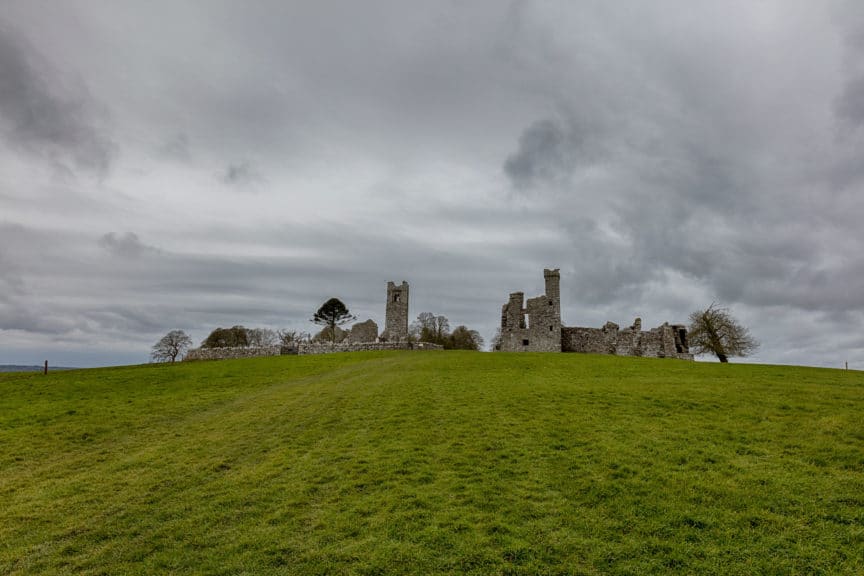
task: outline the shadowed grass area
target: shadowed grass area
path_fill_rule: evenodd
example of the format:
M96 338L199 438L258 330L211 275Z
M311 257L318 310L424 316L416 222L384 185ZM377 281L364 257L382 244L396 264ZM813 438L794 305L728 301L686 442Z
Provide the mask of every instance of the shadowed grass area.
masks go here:
M172 573L243 574L791 574L862 574L864 567L864 376L859 372L778 366L726 365L584 355L423 352L287 357L0 376L0 573L79 574Z

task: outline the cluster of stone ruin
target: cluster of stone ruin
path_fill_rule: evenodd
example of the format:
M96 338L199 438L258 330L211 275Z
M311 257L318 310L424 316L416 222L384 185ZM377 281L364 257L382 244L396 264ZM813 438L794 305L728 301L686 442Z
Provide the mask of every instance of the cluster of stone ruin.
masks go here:
M208 348L198 348L190 350L183 360L203 360L230 359L291 354L323 354L341 352L388 350L443 350L441 345L425 342L412 342L409 336L409 285L404 281L398 286L392 281L387 283L387 301L385 311L385 329L379 336L378 325L371 319L353 325L344 341L336 343L318 342L300 342L295 345L285 346Z
M638 317L629 328L620 329L616 323L608 322L603 328L577 327L562 326L560 306L560 274L558 269L544 270L545 294L525 300L522 292L511 293L508 302L502 306L500 337L496 350L511 352L579 352L681 359L692 360L687 340L687 328L683 325L666 323L654 329L643 331Z
M683 359L692 360L687 341L687 331L685 325L665 323L654 329L643 331L638 317L630 327L622 329L615 323L609 322L601 328L563 326L561 321L559 269L544 270L545 294L525 300L522 292L511 293L508 301L502 308L500 338L495 350L509 352L576 352ZM387 283L387 298L385 310L385 329L379 336L377 323L370 319L353 325L345 341L337 343L302 342L290 347L232 348L201 348L189 351L185 359L192 360L269 356L283 354L318 354L339 352L383 350L441 350L442 346L424 342L411 342L409 335L409 285L404 280L399 286L392 281Z

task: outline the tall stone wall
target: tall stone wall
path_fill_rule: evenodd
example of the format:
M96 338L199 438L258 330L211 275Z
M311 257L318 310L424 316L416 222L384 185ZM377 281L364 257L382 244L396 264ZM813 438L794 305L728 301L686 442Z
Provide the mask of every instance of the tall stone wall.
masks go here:
M400 342L408 340L409 304L409 286L407 282L403 281L401 285L397 286L393 281L387 282L387 298L385 312L385 327L384 332L380 335L382 340L390 342Z
M620 330L617 324L609 322L602 328L574 327L562 327L562 352L576 352L664 358L693 359L686 341L686 330L683 326L666 324L648 331L641 331L641 324L638 319L633 326Z

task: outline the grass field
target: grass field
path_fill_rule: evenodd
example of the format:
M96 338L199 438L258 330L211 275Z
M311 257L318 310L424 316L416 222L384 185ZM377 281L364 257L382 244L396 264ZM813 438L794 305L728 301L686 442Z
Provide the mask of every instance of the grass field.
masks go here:
M0 376L0 574L864 574L864 373L777 366L726 365L584 355L403 352L272 358Z

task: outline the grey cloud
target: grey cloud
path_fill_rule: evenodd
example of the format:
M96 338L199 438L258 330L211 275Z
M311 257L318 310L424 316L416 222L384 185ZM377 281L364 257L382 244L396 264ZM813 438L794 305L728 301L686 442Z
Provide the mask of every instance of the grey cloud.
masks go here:
M165 140L158 148L159 153L169 159L184 162L188 162L192 157L191 141L189 136L184 132L178 132Z
M842 69L844 76L844 82L835 101L835 113L838 123L838 131L842 137L847 137L860 129L864 124L864 65L862 61L864 57L864 11L857 3L851 2L843 6L842 14L837 15L837 26L841 33Z
M252 186L263 182L263 177L249 161L233 163L228 165L222 174L221 178L223 182L231 186L244 187Z
M8 145L38 156L57 164L61 169L80 168L101 176L109 170L116 148L105 130L105 113L80 83L70 82L64 85L59 82L56 72L51 70L48 64L38 56L29 44L13 32L11 27L0 22L0 132Z
M838 116L843 123L842 128L846 128L850 127L857 128L864 125L864 76L849 78L842 93L839 97L837 103L837 112Z
M10 246L13 247L17 245L12 241L19 234L23 227L16 225L12 225L0 222L0 237L4 242L0 247L0 300L10 299L14 295L22 295L25 291L26 287L17 265L12 259L11 255L7 254Z
M114 255L126 258L137 258L146 253L158 252L157 248L143 244L136 233L131 232L127 232L123 234L118 234L114 232L110 232L105 234L98 239L99 246L108 251Z

